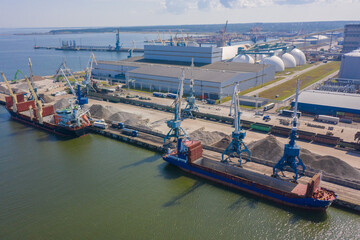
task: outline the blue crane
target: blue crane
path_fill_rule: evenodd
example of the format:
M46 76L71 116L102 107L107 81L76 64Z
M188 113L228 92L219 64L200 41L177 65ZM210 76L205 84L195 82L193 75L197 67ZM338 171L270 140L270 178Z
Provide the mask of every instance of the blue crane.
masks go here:
M116 51L120 50L121 46L120 45L120 31L121 30L117 29L116 38L116 43L115 50L118 50Z
M298 167L301 166L302 170L301 174L304 174L306 168L299 156L300 152L300 147L297 145L295 145L295 140L297 136L298 114L297 116L298 103L299 85L299 81L297 81L297 86L295 100L295 107L293 115L292 125L292 129L290 135L290 139L289 144L285 144L284 154L277 164L273 167L273 176L276 177L278 176L278 172L281 171L283 175L284 176L283 172L288 165L295 173L295 176L293 176L295 182L297 182L298 176Z
M226 162L228 161L233 157L239 157L238 161L242 166L242 160L241 153L243 153L244 152L248 154L248 159L244 161L246 161L250 160L251 154L247 147L243 141L246 135L246 132L241 128L240 121L240 116L241 114L239 110L240 106L239 95L238 84L237 82L234 86L233 94L231 103L229 116L233 115L232 114L232 110L234 110L234 124L235 128L233 132L232 133L232 141L223 153L222 156L222 162Z
M193 72L194 62L192 57L191 71L190 88L190 96L186 98L187 104L184 110L183 111L183 117L186 117L193 118L193 116L192 112L197 112L199 111L196 101L194 93L194 85Z
M186 133L181 126L181 101L183 96L184 80L185 76L184 75L184 70L183 68L179 86L177 97L174 102L174 119L167 121L167 125L170 129L170 130L164 139L164 143L165 145L167 139L175 138L174 139L174 141L179 141L177 140L181 137L185 137Z

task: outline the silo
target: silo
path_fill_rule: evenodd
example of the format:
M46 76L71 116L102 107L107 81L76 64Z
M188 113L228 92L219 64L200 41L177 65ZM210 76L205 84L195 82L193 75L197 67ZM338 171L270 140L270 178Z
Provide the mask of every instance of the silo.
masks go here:
M284 63L279 57L275 56L270 56L272 57L267 57L261 60L260 63L261 64L267 64L275 66L275 71L278 72L284 71L285 68Z
M296 61L294 57L290 54L288 53L286 53L282 55L281 58L284 64L285 68L291 68L296 67Z
M296 48L294 49L289 53L295 58L296 64L297 66L306 64L306 57L304 53L300 50Z

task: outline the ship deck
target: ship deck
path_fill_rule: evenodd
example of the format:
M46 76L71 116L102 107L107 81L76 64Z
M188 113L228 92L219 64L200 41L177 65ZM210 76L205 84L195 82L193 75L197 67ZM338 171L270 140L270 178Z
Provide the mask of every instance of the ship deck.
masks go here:
M224 163L206 158L201 159L197 160L192 164L198 165L218 171L242 178L256 183L262 185L266 186L282 191L290 193L297 187L297 184L289 182L275 178L270 177L266 175L251 171L238 167L231 163Z

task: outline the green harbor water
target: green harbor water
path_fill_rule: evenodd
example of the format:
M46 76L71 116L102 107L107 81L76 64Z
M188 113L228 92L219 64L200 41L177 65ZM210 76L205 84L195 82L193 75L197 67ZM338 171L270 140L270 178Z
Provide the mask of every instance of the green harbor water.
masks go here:
M332 207L324 214L316 215L306 212L280 206L243 193L234 191L184 173L178 169L165 163L157 153L92 134L72 140L62 140L57 137L10 120L9 113L0 105L0 239L170 239L360 239L360 216L346 211Z

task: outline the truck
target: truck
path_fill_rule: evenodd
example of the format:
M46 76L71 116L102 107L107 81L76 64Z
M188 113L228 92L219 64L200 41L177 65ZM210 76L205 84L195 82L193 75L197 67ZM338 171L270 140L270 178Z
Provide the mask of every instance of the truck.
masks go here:
M275 103L271 103L264 106L264 111L266 111L271 109L275 107Z
M156 97L165 98L165 94L160 92L153 92L153 96Z
M326 123L337 124L339 123L339 119L340 118L331 116L323 115L316 115L314 120Z
M168 98L176 99L178 95L174 93L167 93L166 96Z
M270 116L269 115L265 115L263 118L264 121L267 122L271 120Z
M138 132L137 130L133 130L125 128L122 129L122 134L134 137L137 137L138 136Z
M111 124L112 127L114 128L123 129L124 127L124 123L120 122L113 121Z
M93 124L93 126L99 128L106 129L108 126L104 119L99 119L101 120L96 120Z

